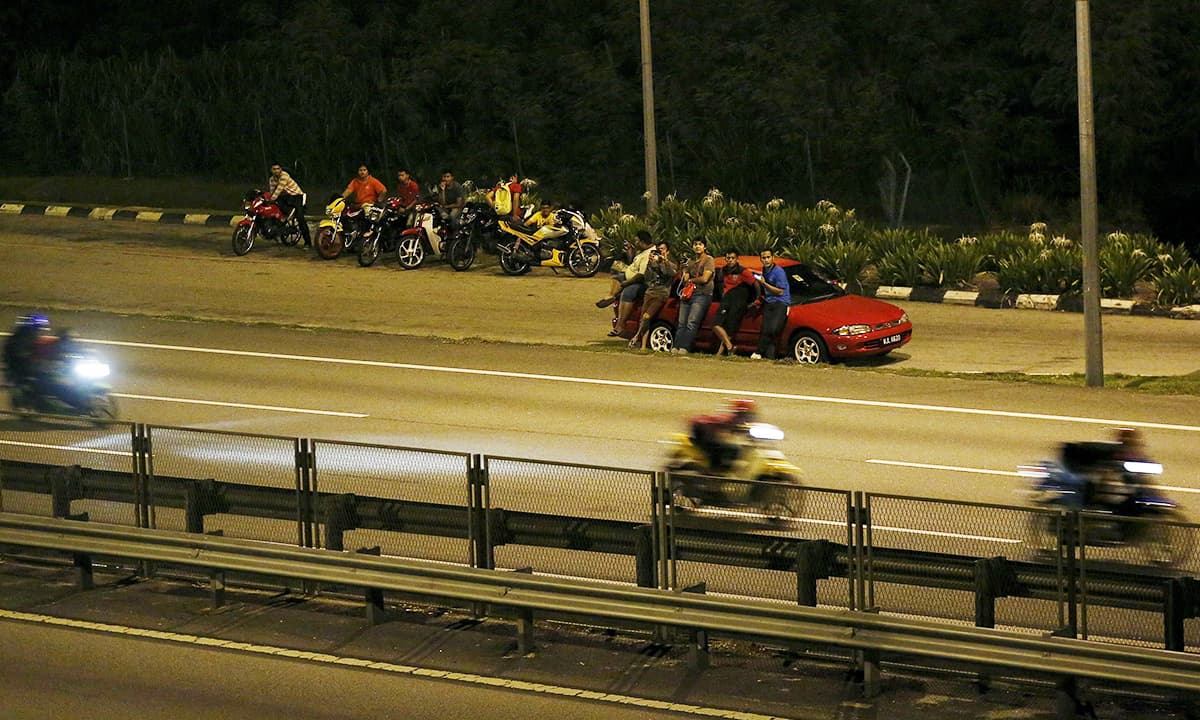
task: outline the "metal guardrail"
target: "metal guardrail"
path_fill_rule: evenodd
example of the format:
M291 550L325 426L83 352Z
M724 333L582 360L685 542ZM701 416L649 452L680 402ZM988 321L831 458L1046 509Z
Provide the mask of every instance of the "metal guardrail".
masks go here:
M921 656L986 668L1004 668L1055 676L1075 677L1200 693L1200 658L1186 654L989 629L956 627L942 623L884 617L868 612L798 607L742 598L734 599L465 567L397 558L378 558L365 555L255 541L0 513L0 544L49 549L84 555L96 554L183 565L215 571L243 572L315 582L429 596L517 609L531 624L533 611L642 623L737 637L764 638L787 643L812 643L863 651L875 664L882 655Z

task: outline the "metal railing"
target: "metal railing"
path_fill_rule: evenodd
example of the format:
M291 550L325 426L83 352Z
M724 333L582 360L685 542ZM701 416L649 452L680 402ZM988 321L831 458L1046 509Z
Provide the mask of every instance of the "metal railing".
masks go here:
M934 658L983 669L1000 668L1060 677L1068 676L1195 693L1200 690L1200 657L1181 653L981 628L962 628L942 623L889 617L867 612L802 607L746 598L728 599L690 593L592 583L573 579L454 566L435 562L369 556L266 542L0 513L0 544L72 552L79 567L88 567L88 556L96 554L189 566L210 571L254 573L334 585L345 585L511 608L522 618L526 643L532 632L533 613L542 612L680 628L694 633L766 639L786 643L808 643L856 650L875 666L885 656Z
M790 516L781 521L750 513L709 516L674 506L672 479L663 473L399 447L115 423L84 429L46 422L29 432L0 430L0 509L49 517L80 516L108 523L169 529L338 550L366 549L383 555L434 560L487 569L522 569L671 590L688 589L788 603L931 617L955 623L1060 633L1181 650L1200 648L1195 619L1200 612L1200 584L1190 578L1197 569L1167 570L1122 557L1119 549L1096 552L1085 542L1094 525L1108 519L1053 511L880 494L796 488ZM1186 540L1196 537L1197 525L1171 524ZM601 488L586 502L578 499L585 488Z

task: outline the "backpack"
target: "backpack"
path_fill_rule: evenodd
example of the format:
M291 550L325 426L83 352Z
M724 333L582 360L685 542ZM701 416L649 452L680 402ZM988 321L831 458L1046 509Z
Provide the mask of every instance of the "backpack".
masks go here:
M509 215L512 211L512 199L511 192L507 183L502 183L494 190L494 206L495 210L498 215Z

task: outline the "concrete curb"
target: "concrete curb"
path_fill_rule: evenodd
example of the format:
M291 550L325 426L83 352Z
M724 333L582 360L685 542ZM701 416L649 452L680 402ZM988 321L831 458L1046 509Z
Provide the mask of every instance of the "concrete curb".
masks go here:
M984 292L952 290L926 287L880 286L863 288L863 295L884 300L927 302L993 308L1010 308L1073 312L1082 312L1082 299L1078 296L1035 294L1006 295L998 291ZM153 223L213 226L235 226L243 214L220 214L165 212L157 209L73 206L27 203L1 202L0 213L85 218L108 221L116 220ZM1137 303L1132 300L1103 298L1101 302L1101 312L1107 314L1159 316L1180 319L1200 319L1200 304L1169 307Z
M31 203L13 203L5 202L0 204L0 213L28 215L40 215L52 217L70 217L85 218L108 221L117 220L154 223L214 226L234 226L243 214L221 214L166 212L154 209L95 206L72 206Z
M929 302L995 308L1011 308L1050 311L1082 312L1082 298L1077 295L1020 294L1006 295L998 291L988 292L964 291L922 287L878 286L872 293L872 288L864 288L864 295L884 300ZM1200 319L1200 305L1173 306L1169 307L1142 303L1127 299L1101 298L1101 312L1105 314L1156 316L1180 319Z

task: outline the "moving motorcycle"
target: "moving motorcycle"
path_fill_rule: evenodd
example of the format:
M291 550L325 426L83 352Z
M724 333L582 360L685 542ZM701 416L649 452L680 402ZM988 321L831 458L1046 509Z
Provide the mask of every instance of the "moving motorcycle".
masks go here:
M356 249L363 229L362 216L365 208L350 205L339 195L334 195L326 207L326 217L320 221L314 241L314 247L319 257L328 260L336 259L342 252Z
M499 230L503 233L497 245L500 265L505 274L514 275L526 274L534 265L553 268L566 267L575 277L591 277L597 272L601 258L599 237L580 212L564 209L555 212L556 222L536 229L516 224L509 218L499 218L497 222Z
M110 366L90 351L70 352L55 362L49 377L28 382L14 383L10 389L10 402L14 409L50 414L82 416L98 420L116 419L117 411L116 399L111 396L111 387L106 380L110 373Z
M423 262L427 253L435 253L439 255L457 271L465 271L475 260L475 250L469 235L451 231L449 219L438 203L421 203L416 206L417 218L416 225L403 231L397 243L397 254L401 267L406 270L419 268Z
M393 197L378 205L369 205L364 208L364 215L369 224L362 235L358 250L358 261L361 266L366 267L372 265L382 252L396 251L401 235L407 227L407 216L400 204L400 198Z
M270 196L266 191L255 189L245 193L243 204L245 215L237 224L233 233L232 246L236 255L243 256L251 250L256 239L260 235L286 246L294 246L301 240L302 236L298 217L293 209L285 216L282 209Z
M1017 467L1019 475L1030 481L1029 496L1035 506L1048 509L1087 513L1082 517L1083 532L1073 539L1092 547L1115 547L1131 545L1140 549L1146 562L1163 565L1175 565L1186 553L1186 542L1181 528L1163 521L1185 522L1176 502L1167 497L1156 484L1156 478L1162 474L1162 466L1155 462L1122 458L1122 445L1114 442L1068 442L1061 445L1059 458ZM1062 543L1065 534L1057 515L1037 513L1030 516L1029 539L1035 547L1045 546L1047 535Z
M777 447L784 437L783 430L771 424L754 422L742 426L742 434L734 439L738 452L727 467L715 467L709 455L686 433L673 434L668 441L672 446L666 465L671 481L673 504L677 510L696 510L707 506L731 510L747 510L774 518L797 517L803 506L803 498L800 468L789 461Z

